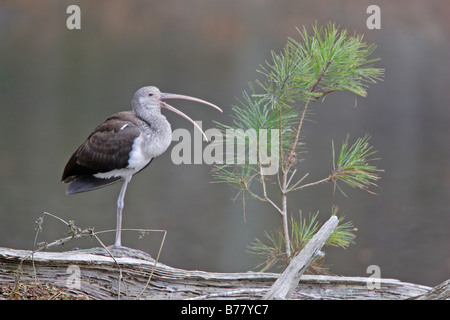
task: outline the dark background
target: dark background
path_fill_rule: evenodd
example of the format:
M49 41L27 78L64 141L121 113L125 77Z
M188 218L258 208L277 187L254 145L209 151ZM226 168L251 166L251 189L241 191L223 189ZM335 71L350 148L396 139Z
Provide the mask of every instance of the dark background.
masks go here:
M348 133L354 138L369 133L381 159L376 166L385 169L376 196L357 190L347 190L348 198L339 195L335 202L358 229L356 243L346 250L334 248L326 250L331 272L348 276L365 276L368 265L379 265L382 276L432 286L450 278L450 105L450 21L450 2L446 1L262 1L199 1L0 1L0 246L31 250L35 238L34 221L46 211L83 227L94 227L96 231L115 229L116 200L121 185L68 197L60 178L66 161L94 128L111 114L128 109L134 91L145 85L156 85L163 91L190 95L211 101L225 109L222 115L205 106L179 101L171 103L196 120L202 120L204 130L214 126L212 120L230 122L230 109L250 81L258 77L256 70L270 55L270 50L281 51L288 37L298 37L295 28L335 22L350 33L365 34L364 40L378 45L373 57L382 58L375 66L386 68L385 81L369 86L367 98L357 98L349 93L334 94L313 105L314 115L304 128L308 151L298 170L309 174L309 182L327 176L331 166L331 140L340 143ZM247 271L258 262L244 251L254 238L281 225L278 216L268 205L254 201L246 201L246 223L243 217L241 200L233 202L235 191L228 185L214 184L208 165L174 165L171 161L170 149L131 181L125 201L124 228L164 229L168 231L160 261L175 267L224 272ZM325 184L298 193L289 199L289 210L294 214L320 211L320 221L325 222L330 215L331 185ZM163 235L156 232L142 239L134 232L123 232L123 244L147 251L155 256ZM55 219L46 216L40 241L50 241L66 236L67 228ZM81 30L66 29L67 8L71 3L81 7ZM381 30L368 30L366 9L372 3L381 7ZM165 112L173 128L186 128L192 131L192 125L176 115ZM61 250L99 245L93 240L78 240L66 244ZM105 243L112 244L114 236L113 232L101 235Z

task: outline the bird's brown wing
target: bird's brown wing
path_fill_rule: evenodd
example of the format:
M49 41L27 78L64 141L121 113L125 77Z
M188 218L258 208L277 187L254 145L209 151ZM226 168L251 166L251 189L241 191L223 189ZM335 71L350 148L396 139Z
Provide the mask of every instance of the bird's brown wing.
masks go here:
M137 120L133 113L129 112L121 112L110 117L103 123L97 127L81 146L77 149L68 162L64 170L61 181L70 182L80 176L92 175L97 173L108 172L117 169L125 168L128 164L129 155L135 139L139 136L140 132Z

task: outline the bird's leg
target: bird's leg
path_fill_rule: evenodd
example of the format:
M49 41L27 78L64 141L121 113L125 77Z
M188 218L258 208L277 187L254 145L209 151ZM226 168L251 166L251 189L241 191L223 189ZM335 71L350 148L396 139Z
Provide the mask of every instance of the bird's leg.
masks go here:
M127 187L128 184L131 179L131 176L127 177L125 177L117 202L117 218L116 233L116 237L114 247L118 248L121 247L121 238L122 218L122 214L124 206L124 199Z

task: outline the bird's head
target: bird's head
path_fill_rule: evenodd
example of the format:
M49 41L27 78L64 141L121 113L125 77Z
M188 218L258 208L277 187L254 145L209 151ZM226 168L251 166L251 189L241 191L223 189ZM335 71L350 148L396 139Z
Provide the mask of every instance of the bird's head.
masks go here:
M193 120L182 112L163 101L167 99L177 99L188 100L197 102L208 105L222 112L220 108L213 104L204 100L196 98L190 96L168 93L164 93L160 91L157 87L153 86L148 86L140 89L136 91L133 97L132 102L132 107L135 112L139 113L142 109L146 109L146 111L155 112L160 112L160 108L164 108L169 110L183 117L192 123L201 131L206 140L207 140L205 133L202 130Z
M156 87L152 86L149 86L138 89L135 93L132 100L132 104L133 110L135 110L139 108L145 108L160 107L159 104L160 99L161 101L161 94L160 90Z

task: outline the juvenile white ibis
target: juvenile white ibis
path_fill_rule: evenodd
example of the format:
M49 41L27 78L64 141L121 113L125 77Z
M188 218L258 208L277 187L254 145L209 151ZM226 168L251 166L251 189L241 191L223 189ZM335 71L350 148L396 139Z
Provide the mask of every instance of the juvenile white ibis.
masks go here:
M184 95L164 93L154 86L149 86L138 89L131 100L132 110L115 114L107 119L95 129L71 157L65 167L62 177L62 182L69 183L66 194L73 194L92 190L106 186L123 179L123 184L117 202L117 216L116 235L114 247L121 247L121 236L122 214L124 206L124 198L128 184L133 175L145 168L154 158L164 153L171 143L172 137L171 125L161 112L161 108L165 108L178 114L193 123L202 133L206 140L206 135L202 130L190 117L161 100L172 99L181 99L194 101L212 106L222 112L220 108L213 104L200 99Z

